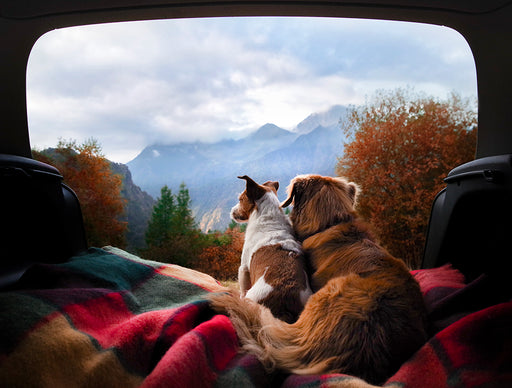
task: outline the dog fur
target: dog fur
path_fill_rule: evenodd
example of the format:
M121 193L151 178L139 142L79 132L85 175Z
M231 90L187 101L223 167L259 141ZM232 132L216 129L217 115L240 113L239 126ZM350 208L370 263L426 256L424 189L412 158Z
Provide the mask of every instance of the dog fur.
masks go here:
M419 286L402 261L391 256L373 237L368 225L359 219L354 208L359 187L341 178L324 177L316 175L303 175L293 179L288 189L289 196L282 206L294 205L290 216L296 235L303 243L303 248L311 268L313 289L318 291L310 298L296 323L290 324L275 320L266 308L240 299L233 294L213 295L212 304L217 311L227 313L235 326L244 350L254 353L268 370L278 369L299 374L342 373L354 375L374 384L384 383L426 340L425 309Z
M246 189L239 197L239 203L232 208L230 217L237 222L248 222L239 270L239 283L242 296L267 306L276 317L287 322L294 322L297 318L312 293L310 288L305 270L305 263L300 243L295 239L293 230L288 218L284 213L277 198L278 182L266 182L261 186L247 176L238 177L246 181Z

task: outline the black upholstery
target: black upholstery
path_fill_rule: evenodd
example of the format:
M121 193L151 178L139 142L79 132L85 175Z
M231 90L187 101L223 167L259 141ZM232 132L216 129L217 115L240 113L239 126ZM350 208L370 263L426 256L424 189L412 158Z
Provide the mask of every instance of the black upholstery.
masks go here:
M500 277L505 271L504 264L511 259L509 245L512 241L512 155L501 155L478 159L457 167L450 172L445 180L448 186L437 195L433 204L422 268L436 267L449 262L464 273L469 281L484 273Z
M64 262L72 256L87 249L87 245L79 202L74 192L62 182L62 177L56 168L29 158L11 155L0 154L0 210L2 226L0 236L0 288L17 280L24 270L34 262L53 263Z

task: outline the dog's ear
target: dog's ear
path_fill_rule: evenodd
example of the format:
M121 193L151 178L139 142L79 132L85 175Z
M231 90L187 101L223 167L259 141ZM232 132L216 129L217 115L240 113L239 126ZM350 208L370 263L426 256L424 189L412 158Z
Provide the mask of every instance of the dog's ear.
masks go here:
M359 188L356 183L350 182L347 184L348 190L347 192L353 204L355 205L357 196L359 193Z
M293 201L295 194L295 185L293 182L293 186L289 190L289 194L287 199L281 204L281 208L285 208L289 206Z
M272 188L277 192L279 188L279 182L275 181L268 181L264 183L263 182L263 186L266 186Z
M266 192L265 188L256 183L255 181L246 175L237 177L240 179L246 180L246 189L247 195L250 200L255 201L263 196Z

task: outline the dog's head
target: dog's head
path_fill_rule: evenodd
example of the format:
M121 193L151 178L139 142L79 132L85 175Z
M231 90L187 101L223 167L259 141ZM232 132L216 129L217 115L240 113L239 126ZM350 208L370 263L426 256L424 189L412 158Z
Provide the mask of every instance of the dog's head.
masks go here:
M302 241L308 237L329 227L348 220L353 216L357 196L359 189L355 183L349 182L345 179L340 177L329 177L317 175L301 175L293 178L288 188L288 198L282 203L281 207L286 207L293 203L293 209L290 216L297 238Z
M233 207L231 211L231 217L234 221L242 223L247 222L251 213L256 210L258 201L268 192L273 192L277 197L277 191L279 187L279 183L275 181L268 181L260 185L246 175L237 177L246 181L246 188L240 195L238 204Z

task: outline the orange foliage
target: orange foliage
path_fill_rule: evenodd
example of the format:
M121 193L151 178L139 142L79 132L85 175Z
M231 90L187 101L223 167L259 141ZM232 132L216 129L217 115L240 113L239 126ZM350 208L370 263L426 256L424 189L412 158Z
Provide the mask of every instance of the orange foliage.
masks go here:
M217 279L224 280L235 280L238 276L238 271L244 240L244 233L237 228L227 229L224 234L217 232L212 236L214 240L213 244L206 246L199 256L199 259L194 268L210 275Z
M94 139L77 146L76 142L60 142L53 153L33 153L35 158L49 164L53 165L60 171L64 178L64 182L74 190L79 199L83 215L88 244L92 246L99 246L110 245L123 246L125 242L124 234L127 227L126 222L119 221L119 216L123 214L126 201L121 197L122 181L120 176L115 174L111 171L109 161L102 156L100 147Z
M392 254L403 259L412 268L417 268L421 261L431 205L436 194L445 186L443 179L451 169L474 158L476 143L476 113L469 108L469 104L453 94L447 101L439 102L430 97L418 96L410 97L407 91L398 90L388 94L379 93L374 102L350 113L344 130L353 141L345 145L344 155L338 162L336 172L359 184L363 188L359 198L358 209L361 215L373 224L382 242Z

